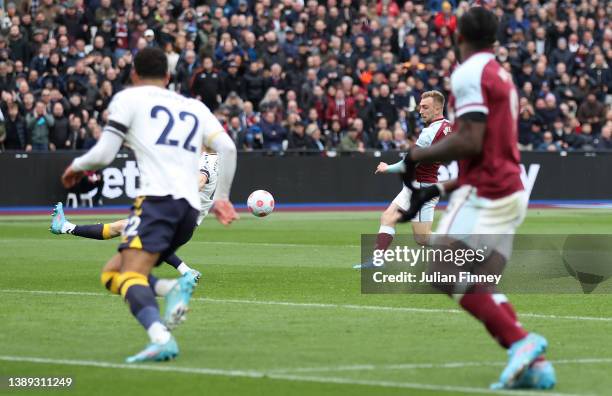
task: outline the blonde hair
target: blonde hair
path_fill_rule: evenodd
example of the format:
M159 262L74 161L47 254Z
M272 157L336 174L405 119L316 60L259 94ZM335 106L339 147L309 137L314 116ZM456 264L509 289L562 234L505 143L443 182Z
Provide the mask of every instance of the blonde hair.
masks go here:
M393 139L393 135L391 131L387 129L382 129L378 132L378 136L377 136L379 141L387 140L391 140Z
M444 107L445 102L445 98L443 94L439 91L435 90L430 90L432 91L428 91L424 92L421 96L421 99L431 97L432 99L443 107Z

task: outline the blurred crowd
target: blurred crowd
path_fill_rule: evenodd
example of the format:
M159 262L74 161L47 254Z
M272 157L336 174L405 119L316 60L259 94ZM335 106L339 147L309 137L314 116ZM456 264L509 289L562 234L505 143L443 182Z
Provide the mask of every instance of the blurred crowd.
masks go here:
M172 77L170 87L180 93L203 101L217 116L240 149L276 151L295 149L318 151L403 150L413 144L423 126L417 112L421 92L433 89L449 94L451 73L458 63L454 43L458 18L472 5L466 1L446 0L397 1L305 0L66 0L16 0L6 3L0 17L0 106L3 122L0 131L0 149L33 151L86 149L94 145L105 122L108 105L114 94L130 84L132 54L147 46L158 46L166 52ZM480 0L500 18L496 57L513 76L519 92L519 143L522 150L612 150L612 2L604 0Z

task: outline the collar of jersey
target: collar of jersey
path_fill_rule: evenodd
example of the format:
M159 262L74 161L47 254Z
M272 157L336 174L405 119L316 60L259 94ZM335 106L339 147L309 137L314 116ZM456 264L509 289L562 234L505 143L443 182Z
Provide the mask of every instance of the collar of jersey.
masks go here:
M462 64L465 63L471 58L477 55L482 54L488 54L494 57L494 53L492 49L485 49L475 52L468 57L464 60L463 60Z

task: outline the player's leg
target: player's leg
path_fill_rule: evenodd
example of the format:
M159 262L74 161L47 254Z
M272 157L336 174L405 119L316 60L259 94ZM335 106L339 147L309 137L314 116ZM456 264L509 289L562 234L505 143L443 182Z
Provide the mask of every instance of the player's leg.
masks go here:
M393 241L396 232L395 228L400 218L398 210L400 207L394 200L382 214L381 217L379 231L377 235L375 249L384 251L387 250Z
M122 239L119 249L122 255L122 268L116 282L120 293L129 302L131 311L146 329L152 343L144 350L126 361L132 362L165 360L178 354L178 348L174 339L168 337L168 326L162 322L153 290L148 281L151 268L160 264L167 255L177 249L176 240L179 233L184 234L185 223L189 222L190 237L195 225L197 210L193 209L186 200L175 200L169 197L138 197L135 202L127 225L122 234ZM193 291L194 281L185 281L182 276L168 294L172 294L172 290L178 289L186 307Z
M166 257L165 262L177 269L182 275L189 274L194 277L197 284L201 277L201 273L188 265L180 258L175 254L177 253L173 253ZM203 220L207 215L210 208L213 205L207 201L206 202L202 202L202 206L196 222L198 228ZM209 196L213 192L208 192Z
M81 237L100 240L110 239L120 235L128 220L120 220L116 222L103 224L77 225L70 222L65 216L63 211L63 207L61 203L57 203L53 209L50 231L55 234L70 234Z
M433 221L424 222L412 221L411 223L413 232L413 236L415 241L418 245L425 246L429 246L429 238L431 233Z
M166 264L167 263L179 271L182 274L180 275L191 274L195 279L198 283L201 277L201 273L187 265L185 262L174 253L171 253L165 260Z
M415 217L411 222L414 240L418 245L427 246L430 244L430 236L432 232L432 228L435 208L440 198L435 198L425 203ZM432 184L426 183L420 183L421 188L430 186Z
M116 254L103 268L101 274L101 283L108 291L114 294L119 294L118 285L116 280L121 270L121 254ZM149 274L148 279L149 285L156 296L164 297L169 293L171 289L175 287L177 283L177 279L156 278L153 274Z
M169 328L173 329L185 320L186 314L189 310L188 305L195 286L200 275L198 271L193 270L185 273L182 277L178 279L177 285L172 288L165 297L166 301L166 305L164 313L164 322ZM191 239L195 228L194 225L197 215L197 211L189 211L178 225L169 249L161 255L167 262L167 257L174 256L177 249Z
M401 216L398 211L399 209L406 210L409 208L410 200L410 190L405 186L392 202L381 215L380 221L380 225L375 244L375 250L379 250L386 251L393 241L396 231L395 227ZM373 265L373 261L371 260L365 263L354 265L353 268L356 269L371 268Z
M151 342L143 351L125 360L129 363L153 360L158 361L172 359L178 355L178 347L168 328L162 322L158 304L148 281L148 275L159 259L159 253L153 253L138 249L127 249L121 250L121 258L122 264L121 271L116 280L120 294L129 305L132 314L147 332Z
M453 195L448 209L440 223L433 245L455 249L476 248L474 244L476 239L489 245L492 250L484 262L469 268L472 273L484 273L501 274L511 253L513 235L514 231L522 221L526 205L519 197L500 204L477 198L474 191L467 186L456 191ZM546 340L539 335L525 331L518 321L513 308L505 296L495 293L495 289L491 285L475 284L470 285L460 284L434 284L433 286L453 297L460 306L481 322L492 336L503 347L508 349L509 361L498 382L492 386L499 388L517 387L529 369L542 361L541 357L546 347ZM428 270L457 275L468 268L451 264L433 262ZM548 377L546 381L542 381L530 387L551 387L555 380ZM502 211L508 220L504 223L499 221ZM499 228L493 229L487 228L484 224L494 224ZM508 212L516 213L515 217L507 218ZM477 238L469 239L471 234L476 234ZM497 218L497 222L490 222L491 218Z

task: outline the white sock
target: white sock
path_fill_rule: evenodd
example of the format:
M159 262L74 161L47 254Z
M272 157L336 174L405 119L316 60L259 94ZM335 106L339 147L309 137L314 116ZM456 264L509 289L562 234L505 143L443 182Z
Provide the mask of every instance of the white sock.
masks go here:
M183 262L181 262L177 268L178 271L183 275L188 272L192 270L192 268L188 266L188 265Z
M177 279L158 279L156 283L155 284L155 294L158 296L166 296L170 291L177 283Z
M390 226L381 225L378 233L384 233L392 235L395 235L395 228Z
M62 227L61 232L67 234L65 233L71 234L76 226L76 225L66 220Z
M171 334L167 328L160 322L155 322L146 330L150 338L151 342L158 344L164 344L168 342L171 338Z

